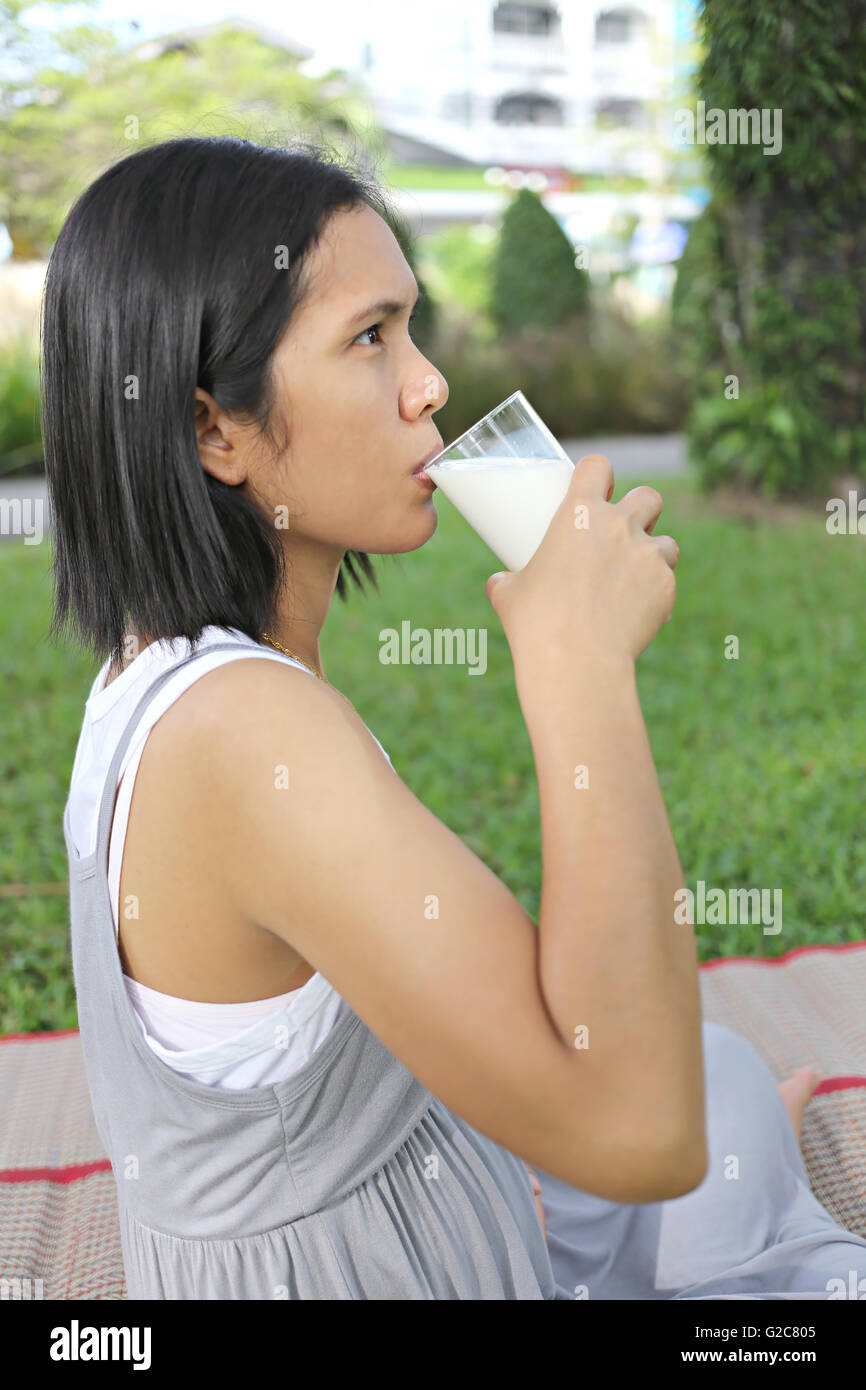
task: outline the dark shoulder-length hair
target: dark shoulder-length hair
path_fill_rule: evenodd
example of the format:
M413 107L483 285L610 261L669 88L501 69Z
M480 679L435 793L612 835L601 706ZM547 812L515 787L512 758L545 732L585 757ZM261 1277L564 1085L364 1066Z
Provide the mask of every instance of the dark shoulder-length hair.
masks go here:
M194 418L195 388L206 389L224 411L251 419L276 456L285 445L274 410L272 354L305 294L304 263L333 212L366 203L382 215L403 240L407 231L369 170L351 167L325 146L300 139L287 148L223 136L169 139L126 156L106 169L75 201L51 250L43 293L41 323L42 432L54 544L54 610L49 635L55 641L66 624L97 658L119 658L129 626L150 640L186 636L195 648L205 625L235 627L257 640L275 625L281 591L287 581L284 550L273 520L239 489L212 477L201 464ZM363 591L362 573L379 588L368 554L347 550L338 574L337 593L347 599L346 575Z

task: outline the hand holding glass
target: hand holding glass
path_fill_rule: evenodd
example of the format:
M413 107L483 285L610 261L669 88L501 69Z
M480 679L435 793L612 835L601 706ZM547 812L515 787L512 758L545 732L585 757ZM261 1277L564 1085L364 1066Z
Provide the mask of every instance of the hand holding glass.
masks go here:
M534 554L567 490L575 466L520 390L515 392L428 463L423 469L508 569L521 570Z

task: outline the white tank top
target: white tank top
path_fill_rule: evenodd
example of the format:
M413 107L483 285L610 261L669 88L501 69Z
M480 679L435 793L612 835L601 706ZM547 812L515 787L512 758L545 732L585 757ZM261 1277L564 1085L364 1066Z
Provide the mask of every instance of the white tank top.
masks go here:
M202 1084L224 1089L272 1085L295 1073L319 1047L348 1008L346 1003L318 971L304 986L279 996L242 1003L211 1003L186 1000L151 989L124 974L124 982L147 1044L170 1068ZM187 638L157 641L144 649L105 690L102 686L110 665L107 659L92 684L74 761L64 819L76 851L82 857L95 851L97 814L110 761L119 738L142 694L164 669L188 655L191 649ZM288 662L318 679L304 664L257 643L236 628L205 627L197 651L203 654L212 643L236 639L239 650L202 655L172 676L149 704L121 762L119 789L110 837L108 875L115 933L118 937L120 872L132 793L143 749L152 726L181 693L207 672L226 661L254 657ZM280 1047L274 1047L275 1028L282 1027ZM371 734L389 762L390 758L378 739Z

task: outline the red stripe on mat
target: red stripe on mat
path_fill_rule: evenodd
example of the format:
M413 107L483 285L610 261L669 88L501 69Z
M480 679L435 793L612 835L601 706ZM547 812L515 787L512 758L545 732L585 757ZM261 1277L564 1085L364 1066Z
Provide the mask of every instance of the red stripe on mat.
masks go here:
M37 1168L28 1168L0 1170L0 1183L9 1183L43 1181L65 1184L90 1176L94 1173L111 1170L111 1162L107 1159L59 1167Z
M840 1090L859 1087L866 1087L866 1076L835 1076L826 1078L819 1082L813 1094L817 1095Z
M85 1178L95 1173L112 1170L108 1158L88 1163L51 1168L35 1168L0 1170L0 1183L44 1181L65 1184ZM866 941L848 943L817 944L794 948L776 957L730 956L699 963L699 969L713 969L734 963L761 966L777 966L799 955L817 951L846 951L866 949ZM848 1089L866 1087L866 1076L853 1075L824 1078L815 1089L814 1096ZM80 1029L0 1035L0 1043L30 1043L79 1035Z
M36 1032L24 1034L16 1034L0 1035L0 1044L11 1042L28 1042L59 1038L77 1035L80 1029L74 1029L44 1032Z
M104 1159L81 1164L50 1168L28 1168L0 1170L0 1183L11 1183L45 1181L62 1184L67 1184L87 1177L95 1173L112 1170L110 1160ZM866 1088L866 1076L838 1076L823 1079L814 1090L814 1096L852 1088ZM23 1035L26 1040L34 1035ZM48 1034L38 1036L57 1036Z
M734 963L742 963L760 966L776 966L802 954L820 951L846 951L866 949L866 940L848 943L835 943L810 945L794 948L776 957L734 956L718 958L699 963L699 969L711 969Z

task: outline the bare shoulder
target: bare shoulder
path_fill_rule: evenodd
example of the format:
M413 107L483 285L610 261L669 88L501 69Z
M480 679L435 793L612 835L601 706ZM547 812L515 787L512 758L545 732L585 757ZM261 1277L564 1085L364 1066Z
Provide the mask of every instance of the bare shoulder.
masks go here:
M188 709L194 708L204 718L208 712L217 713L222 706L224 693L240 689L252 694L258 689L264 691L297 691L302 699L306 693L329 694L352 709L350 702L331 686L320 680L311 672L265 653L261 655L253 650L241 656L230 655L218 665L195 680L176 703L184 703Z
M247 656L224 663L199 678L170 708L154 728L163 760L175 767L180 781L193 790L196 817L205 822L236 825L235 814L265 804L275 806L272 791L294 789L297 795L278 802L283 807L294 806L299 813L314 795L344 800L348 788L376 787L382 778L400 780L363 720L347 698L313 674L287 663ZM230 846L233 853L242 848L236 837Z
M304 955L310 942L304 931L322 916L324 887L370 871L375 860L379 886L414 815L439 825L400 778L352 704L336 689L289 663L245 658L227 663L200 679L197 698L188 706L178 744L180 777L193 790L194 818L203 828L226 899L245 917L285 940ZM443 825L442 833L460 843Z
M185 733L188 746L200 753L203 739L212 755L231 757L243 741L248 750L248 740L262 734L271 744L273 734L309 745L311 740L320 751L328 746L320 740L337 736L342 731L357 738L361 747L369 747L389 771L391 767L349 699L310 672L271 658L246 657L227 661L197 680L171 708L178 711L176 727Z

